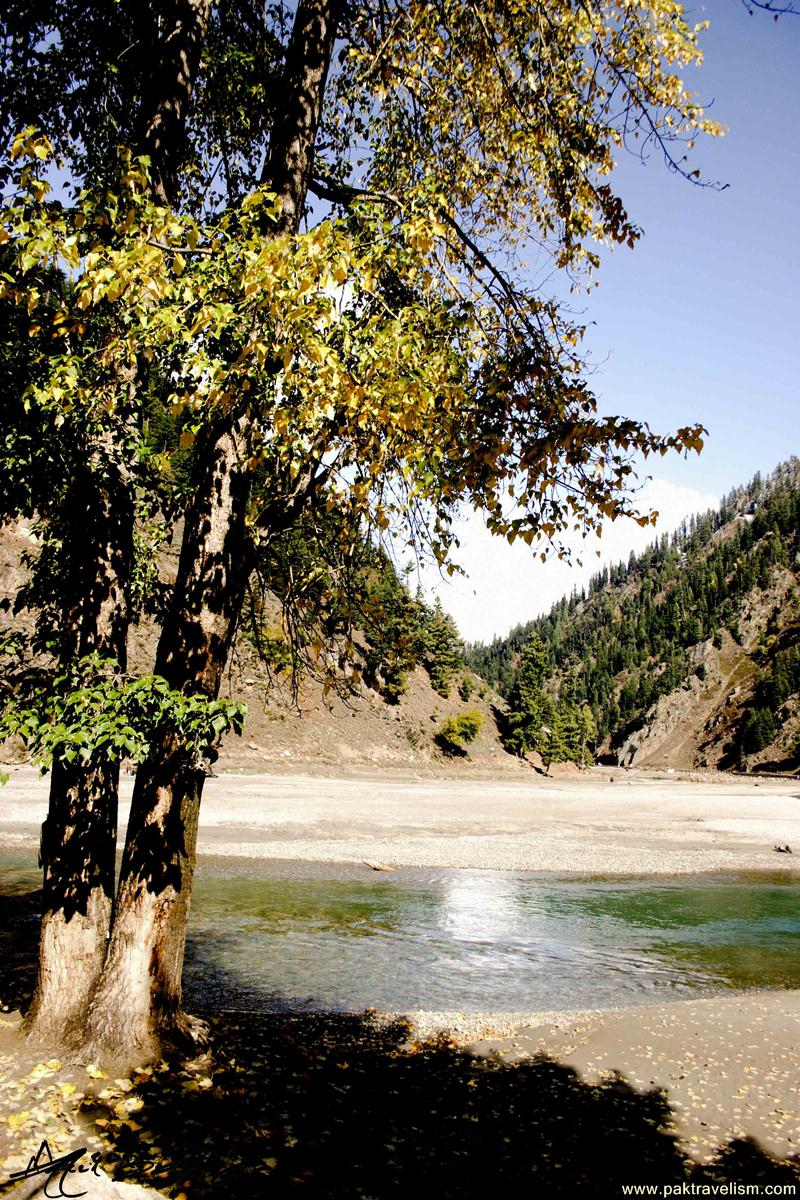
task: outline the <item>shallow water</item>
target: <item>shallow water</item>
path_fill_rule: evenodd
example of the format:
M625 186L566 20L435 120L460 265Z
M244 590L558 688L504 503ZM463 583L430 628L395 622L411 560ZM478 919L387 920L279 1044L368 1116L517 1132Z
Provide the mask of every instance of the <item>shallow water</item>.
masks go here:
M198 870L187 949L186 986L188 1003L196 1007L280 1009L301 1007L506 1011L623 1006L749 987L800 988L800 881L790 873L635 879L580 878L527 873L403 868L385 875L360 866L287 863L217 858L203 859ZM0 859L0 891L23 890L38 883L32 860Z

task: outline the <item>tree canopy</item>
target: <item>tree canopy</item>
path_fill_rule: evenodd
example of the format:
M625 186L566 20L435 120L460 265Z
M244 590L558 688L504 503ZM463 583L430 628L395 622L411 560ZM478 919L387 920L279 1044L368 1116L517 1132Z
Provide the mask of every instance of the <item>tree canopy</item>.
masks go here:
M137 128L149 110L144 98L164 73L168 44L155 63L149 50L168 21L145 6L47 4L10 10L5 31L12 65L26 58L1 106L7 131L31 121L4 161L7 178L18 190L4 217L11 246L4 297L29 310L31 338L41 338L36 373L27 390L47 421L104 422L134 461L143 395L140 364L171 406L185 406L185 439L223 413L248 413L258 422L242 452L268 463L287 496L314 465L332 504L342 489L359 517L367 513L379 525L417 514L416 534L432 526L435 551L446 554L448 517L461 501L486 508L492 528L511 537L556 537L571 522L588 525L631 508L625 494L632 452L699 445L700 431L690 427L661 439L634 420L599 417L582 373L579 324L539 284L554 262L579 280L598 265L597 244L635 241L639 232L610 186L614 155L625 145L655 144L677 170L684 170L683 142L716 128L672 71L700 59L696 35L673 2L629 4L428 4L357 6L339 21L338 51L325 96L308 184L334 211L305 206L307 232L279 233L293 200L270 190L266 179L291 12L279 5L260 20L247 5L207 6L191 104L169 170L163 165L165 135ZM81 191L73 202L53 201L40 163L50 147ZM73 285L55 308L42 285L46 273L68 268ZM150 152L134 159L116 149L126 143ZM171 205L162 177L172 172ZM138 371L135 398L125 382Z

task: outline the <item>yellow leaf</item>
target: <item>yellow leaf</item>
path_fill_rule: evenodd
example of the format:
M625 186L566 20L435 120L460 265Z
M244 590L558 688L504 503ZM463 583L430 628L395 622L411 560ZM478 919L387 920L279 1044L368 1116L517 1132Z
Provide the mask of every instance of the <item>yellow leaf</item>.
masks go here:
M32 1068L29 1077L30 1080L37 1080L49 1074L52 1074L53 1069L47 1063L40 1063Z

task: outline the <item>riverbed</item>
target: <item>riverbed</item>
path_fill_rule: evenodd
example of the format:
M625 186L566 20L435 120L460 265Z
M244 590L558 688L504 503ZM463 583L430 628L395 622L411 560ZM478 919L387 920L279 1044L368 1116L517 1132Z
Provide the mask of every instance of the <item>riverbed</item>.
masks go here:
M201 813L199 853L249 858L427 867L645 875L780 869L800 871L800 781L725 777L708 781L597 769L568 780L550 780L534 774L518 779L443 776L434 779L396 770L356 776L226 774L207 780ZM47 784L29 768L17 767L0 795L0 846L36 846L47 805ZM121 830L125 824L133 780L125 775L121 790ZM798 853L778 854L775 846L792 845Z

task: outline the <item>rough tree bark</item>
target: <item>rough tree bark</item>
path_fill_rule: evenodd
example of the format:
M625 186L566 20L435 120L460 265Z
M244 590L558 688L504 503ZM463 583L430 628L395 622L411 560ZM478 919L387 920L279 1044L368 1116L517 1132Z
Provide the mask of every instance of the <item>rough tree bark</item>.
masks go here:
M43 869L43 906L37 982L25 1023L27 1034L54 1043L67 1039L82 1024L90 997L102 970L112 912L115 872L118 766L109 762L86 764L55 763L52 771L48 815L42 829L40 858ZM70 527L66 535L72 553L66 583L69 598L63 618L68 657L78 659L93 653L115 660L125 670L129 582L133 559L133 498L126 474L99 447L89 456L68 499Z
M137 143L151 159L151 184L155 195L165 206L174 203L179 190L179 172L184 150L188 110L207 29L212 0L172 0L171 5L142 5L141 20L151 26L142 39L153 51L147 58Z
M27 1035L53 1046L70 1044L81 1036L89 1003L100 977L110 936L114 894L119 768L114 762L54 763L51 778L48 815L42 829L40 859L43 870L43 902L37 983L25 1021ZM115 660L124 672L130 615L128 598L133 558L134 505L132 480L116 459L114 446L99 446L87 455L88 469L80 475L66 507L70 524L65 533L72 564L64 622L67 659L78 659L93 652ZM176 0L152 17L143 52L150 68L145 78L139 124L139 151L150 155L154 193L164 204L175 200L188 105L208 22L211 0Z
M187 762L178 745L163 744L137 776L110 944L102 977L89 1012L82 1049L94 1058L127 1064L147 1060L173 1044L183 1049L197 1027L181 1010L181 980L204 772L200 765ZM248 422L245 418L222 423L198 450L193 483L194 503L186 521L172 607L161 636L156 670L174 687L217 697L253 560L246 520L253 474L247 463ZM282 198L282 216L277 232L297 232L305 201L324 92L339 14L339 0L301 0L297 9L285 65L283 117L274 126L262 180Z

